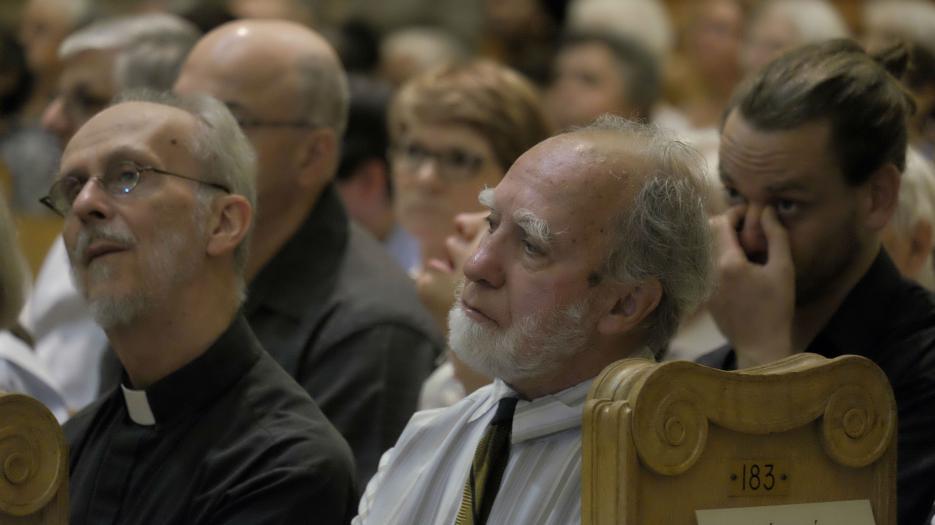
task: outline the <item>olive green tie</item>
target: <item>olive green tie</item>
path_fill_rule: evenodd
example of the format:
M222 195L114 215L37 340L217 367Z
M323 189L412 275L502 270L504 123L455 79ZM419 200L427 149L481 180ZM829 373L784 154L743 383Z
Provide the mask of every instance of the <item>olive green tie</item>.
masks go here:
M514 397L508 397L500 400L495 414L477 447L469 474L464 486L462 499L455 525L485 525L488 518L509 458L510 439L514 412L518 399Z

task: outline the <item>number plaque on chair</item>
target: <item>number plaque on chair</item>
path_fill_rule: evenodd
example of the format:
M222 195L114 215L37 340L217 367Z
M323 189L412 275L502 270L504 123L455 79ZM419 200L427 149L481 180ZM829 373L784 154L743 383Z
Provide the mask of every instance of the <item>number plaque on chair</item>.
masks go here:
M831 360L812 354L799 354L769 365L730 373L687 362L658 364L640 359L626 359L610 365L594 382L585 409L582 433L582 523L586 525L616 525L697 524L696 511L732 509L767 516L791 505L867 500L877 525L896 525L895 485L896 475L896 404L885 374L869 360L849 355Z

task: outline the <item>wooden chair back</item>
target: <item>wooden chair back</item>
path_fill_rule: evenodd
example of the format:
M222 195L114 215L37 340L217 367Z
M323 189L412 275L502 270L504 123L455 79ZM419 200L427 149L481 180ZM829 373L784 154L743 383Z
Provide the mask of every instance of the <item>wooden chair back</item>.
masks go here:
M863 357L845 356L831 360L812 354L799 354L769 365L735 372L725 372L689 362L654 363L643 359L625 359L608 366L593 384L585 408L582 433L582 523L586 525L623 525L696 524L695 510L869 499L877 525L896 525L896 404L886 376L875 364Z

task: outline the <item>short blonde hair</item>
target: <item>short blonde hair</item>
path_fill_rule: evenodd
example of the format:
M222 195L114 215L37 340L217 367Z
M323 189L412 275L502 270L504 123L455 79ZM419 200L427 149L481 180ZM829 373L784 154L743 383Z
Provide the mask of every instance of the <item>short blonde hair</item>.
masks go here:
M0 291L0 329L8 329L15 324L25 299L28 272L24 258L19 248L15 227L8 209L6 197L0 190L0 248Z
M389 112L389 130L391 141L399 141L413 125L424 124L461 125L473 129L488 141L504 173L522 153L551 135L552 129L544 113L539 92L529 81L516 71L490 61L476 60L462 63L444 65L417 76L404 84L392 101Z

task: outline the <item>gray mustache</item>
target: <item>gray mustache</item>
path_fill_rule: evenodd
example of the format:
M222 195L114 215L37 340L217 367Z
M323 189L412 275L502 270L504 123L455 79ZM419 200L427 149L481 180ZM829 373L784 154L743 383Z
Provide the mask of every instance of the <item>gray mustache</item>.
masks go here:
M90 227L80 230L75 249L71 255L73 260L84 260L84 255L91 243L101 240L114 243L126 248L132 247L136 242L135 238L125 227L112 224Z

